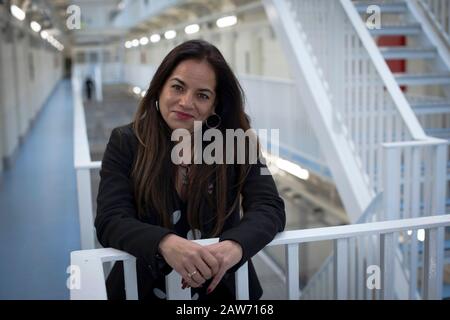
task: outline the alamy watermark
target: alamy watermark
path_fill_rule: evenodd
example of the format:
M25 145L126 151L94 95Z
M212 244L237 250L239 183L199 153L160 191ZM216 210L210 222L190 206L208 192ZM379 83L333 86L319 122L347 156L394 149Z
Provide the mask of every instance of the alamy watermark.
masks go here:
M368 265L366 272L368 276L366 280L366 285L367 289L372 290L380 290L381 288L381 270L379 266L377 265L370 265L369 267Z
M369 30L380 29L381 29L381 10L380 6L376 5L369 5L367 8L366 13L369 15L366 20L366 25Z
M69 7L68 5L66 12L68 16L66 20L66 26L68 30L80 30L81 28L81 8L77 5L70 5Z
M77 265L71 265L67 267L66 272L70 275L67 279L66 281L66 285L69 290L80 290L81 288L81 270L79 266Z
M171 152L171 160L175 165L186 164L255 164L259 161L265 165L265 160L261 153L264 150L268 150L269 130L270 132L270 154L276 157L279 155L279 129L258 129L256 132L253 128L246 131L239 129L225 129L225 136L220 130L212 128L206 130L202 132L202 121L194 121L194 131L192 135L189 130L181 128L173 130L171 140L178 143L174 146ZM266 168L262 168L261 174L266 175L271 174ZM204 149L203 142L209 142Z

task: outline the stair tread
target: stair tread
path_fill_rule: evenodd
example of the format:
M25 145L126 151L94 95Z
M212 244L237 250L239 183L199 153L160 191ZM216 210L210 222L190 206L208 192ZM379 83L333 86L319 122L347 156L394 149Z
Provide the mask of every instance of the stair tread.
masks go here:
M446 106L450 107L450 101L417 101L415 102L410 102L410 105L413 107L421 108L442 106Z
M450 102L444 103L446 102L438 103L429 103L424 102L420 103L416 103L410 105L414 111L417 115L433 114L437 114L450 113Z
M436 48L432 47L414 47L396 46L379 46L380 50L385 51L391 51L395 52L402 51L415 52L419 51L436 52Z
M404 73L394 73L394 77L399 85L443 85L450 84L450 73L430 73L426 74Z
M432 47L415 47L393 46L383 46L379 48L382 54L385 59L402 59L425 58L435 58L437 54L436 48Z
M429 128L425 129L426 134L432 136L439 138L446 139L450 139L450 128Z
M406 11L407 7L405 3L406 2L401 1L389 2L390 3L382 2L376 2L372 1L368 2L362 1L355 1L354 4L358 12L366 12L368 6L372 5L376 5L380 7L382 13L402 13Z
M372 35L416 35L421 33L422 31L421 25L419 24L413 23L415 24L394 25L396 24L390 25L384 25L379 29L371 29L369 30Z

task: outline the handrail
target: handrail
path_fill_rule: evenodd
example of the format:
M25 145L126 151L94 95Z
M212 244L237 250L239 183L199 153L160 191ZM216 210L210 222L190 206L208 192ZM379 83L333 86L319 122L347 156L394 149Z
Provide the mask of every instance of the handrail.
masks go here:
M73 98L74 108L74 164L75 168L88 164L91 162L87 132L86 127L85 113L84 111L81 92L82 88L81 87L80 79L75 76L72 79ZM76 69L73 71L76 72Z
M394 102L397 109L401 116L404 120L407 127L412 138L419 140L426 139L426 135L423 129L409 104L392 74L386 62L382 56L374 40L370 34L351 0L340 0L342 6L365 48L373 63L386 88Z
M77 185L78 209L79 215L80 231L81 249L92 249L96 248L96 238L94 226L94 222L92 202L90 170L101 166L101 162L92 162L91 159L87 132L85 115L82 98L82 86L77 66L74 66L72 79L74 118L74 167L76 171Z
M298 243L304 243L320 241L342 239L360 236L364 235L379 234L398 232L406 230L423 229L439 227L444 227L450 223L450 215L440 215L438 216L424 217L375 222L360 224L353 224L349 225L306 229L300 230L285 231L277 235L274 239L268 246Z
M267 246L285 245L289 250L287 260L291 262L288 266L288 291L296 293L289 296L298 299L298 245L304 243L328 240L335 240L336 250L335 267L344 272L346 260L342 257L349 257L349 252L345 248L348 242L341 242L360 236L379 235L382 243L382 257L386 258L384 265L382 260L383 268L391 268L387 263L392 249L387 245L392 243L393 239L392 235L397 232L420 229L429 229L425 246L429 258L426 263L437 263L433 266L426 265L427 285L428 294L424 298L436 298L433 294L439 294L433 281L441 281L440 275L442 264L440 255L443 227L450 226L450 215L434 216L341 226L288 231L279 233ZM71 252L72 266L80 268L80 286L71 288L71 299L106 299L106 290L104 282L104 275L101 263L112 261L128 261L125 272L126 286L130 288L127 292L127 297L137 299L136 274L135 262L132 256L119 250L107 248L103 249L77 251ZM190 299L190 289L182 290L179 286L181 276L174 271L166 277L166 284L169 289L168 298ZM238 270L236 277L236 288L239 298L248 299L248 274L247 263ZM344 286L340 287L342 281L335 281L337 298L345 298ZM218 238L195 240L198 244L205 245L217 242ZM383 280L392 279L393 275L383 271ZM387 291L394 284L385 282ZM390 292L386 292L382 297L388 298ZM88 282L83 280L83 276L90 280ZM348 276L347 272L343 276Z

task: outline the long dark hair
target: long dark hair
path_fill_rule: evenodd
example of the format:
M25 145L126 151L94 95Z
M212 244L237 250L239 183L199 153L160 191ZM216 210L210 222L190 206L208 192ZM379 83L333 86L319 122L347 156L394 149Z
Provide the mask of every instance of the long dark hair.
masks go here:
M208 62L216 74L216 92L215 111L222 119L218 128L224 135L226 129L241 129L245 131L250 129L250 121L244 110L245 97L242 88L233 72L218 49L210 43L200 40L192 40L183 43L172 50L164 59L156 72L144 97L141 101L133 122L133 128L139 142L137 154L132 173L137 208L140 216L144 217L149 208L157 214L160 224L166 227L171 227L170 214L173 210L173 187L175 180L176 167L170 159L171 149L174 145L170 138L172 132L154 105L158 99L167 80L180 62L191 59ZM237 181L234 199L227 199L227 164L215 164L211 165L201 164L191 165L187 199L187 212L188 222L191 228L202 229L202 223L199 216L202 201L206 199L216 213L214 229L209 236L215 236L219 235L229 214L239 205L239 198L243 182L249 170L249 163L235 165ZM215 204L208 195L208 187L211 179L215 181Z

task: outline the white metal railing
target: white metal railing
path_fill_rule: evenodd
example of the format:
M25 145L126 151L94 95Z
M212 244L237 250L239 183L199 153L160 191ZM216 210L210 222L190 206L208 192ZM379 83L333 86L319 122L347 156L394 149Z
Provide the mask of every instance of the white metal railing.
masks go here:
M410 230L425 229L426 234L424 244L425 267L424 278L424 299L440 299L442 294L443 254L443 228L450 225L450 215L425 217L342 226L280 232L268 246L282 245L286 247L286 270L287 295L289 299L295 300L300 297L299 284L299 268L298 259L299 245L305 243L330 240L334 242L334 273L333 290L335 299L348 299L350 285L366 290L366 277L364 268L350 272L349 267L349 259L356 258L354 254L355 243L358 238L372 236L378 240L380 245L379 258L373 265L379 267L381 272L380 278L381 282L378 292L381 299L394 299L394 293L394 238L396 233ZM113 249L95 249L97 250L77 251L71 253L71 266L79 268L77 285L71 288L71 299L106 299L105 275L103 270L102 263L112 261L125 261L124 268L127 298L132 299L138 298L137 292L135 258L126 253ZM166 287L168 299L191 299L190 289L180 289L180 276L174 271L166 277ZM236 293L238 299L248 299L248 271L246 263L236 272ZM203 245L209 244L219 240L215 239L196 240Z
M311 300L324 299L328 300L333 299L333 293L331 289L333 288L333 279L334 275L333 270L334 255L332 252L325 260L319 268L309 280L301 292L301 300ZM359 246L354 248L357 259L352 259L349 263L349 267L353 270L349 273L354 275L354 270L362 270L369 260L373 260L371 255L375 250L370 245L374 244L366 239L364 242L365 245L364 250L358 250ZM383 203L383 193L380 193L375 196L370 204L355 224L359 224L377 221L377 216L379 216L381 212ZM368 289L357 288L353 285L349 285L349 298L357 298L361 299L369 297ZM362 248L362 240L359 240L360 247ZM359 276L359 280L362 281L361 276Z
M92 202L91 183L91 178L90 174L91 169L95 169L100 168L100 162L92 162L90 154L86 125L85 115L82 98L82 84L79 70L75 67L73 71L72 83L74 114L74 166L76 171L77 183L77 188L78 206L80 229L81 249L92 249L96 248L96 235L94 225L94 219Z
M440 214L445 214L445 201L446 179L446 162L440 161L446 157L432 153L447 153L447 142L437 139L430 139L426 141L419 141L383 144L384 160L384 197L378 194L357 223L403 219ZM417 230L412 231L397 235L392 244L394 249L394 265L399 275L403 277L403 281L397 279L398 292L396 296L414 299L421 296L418 292L417 283L421 256ZM329 292L323 291L332 281L334 275L330 272L334 254L331 254L325 261L317 272L309 281L303 292L302 298L311 299L330 298ZM349 262L349 269L354 270L365 270L364 266L371 265L378 259L379 244L374 237L367 237L350 244L357 258ZM351 298L369 298L370 292L350 285L349 294ZM435 160L427 162L427 157ZM427 163L433 165L429 167L423 165ZM402 157L404 165L400 167ZM352 283L357 282L354 278Z
M447 0L420 0L425 6L431 15L434 19L436 23L443 35L445 35L448 44L450 44L450 2Z

